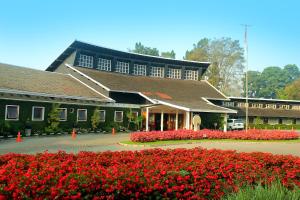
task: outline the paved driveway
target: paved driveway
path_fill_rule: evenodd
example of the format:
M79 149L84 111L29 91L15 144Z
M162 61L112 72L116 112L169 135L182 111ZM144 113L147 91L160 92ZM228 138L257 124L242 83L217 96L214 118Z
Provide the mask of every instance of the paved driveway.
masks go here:
M72 139L70 135L54 136L48 136L24 138L23 142L17 144L14 139L0 140L0 154L3 154L11 152L20 153L29 153L29 154L46 151L52 152L56 152L59 150L76 153L80 151L106 151L139 150L153 148L155 147L126 146L119 145L118 142L129 140L129 135L125 133L114 135L108 134L95 134L77 135L76 139ZM155 148L161 148L165 149L170 148L188 148L201 147L210 149L214 148L228 150L236 150L240 152L251 152L255 151L268 152L276 154L290 154L300 156L300 142L295 143L283 142L225 142L213 141L211 142L202 142L194 144L186 144L163 146L158 146Z

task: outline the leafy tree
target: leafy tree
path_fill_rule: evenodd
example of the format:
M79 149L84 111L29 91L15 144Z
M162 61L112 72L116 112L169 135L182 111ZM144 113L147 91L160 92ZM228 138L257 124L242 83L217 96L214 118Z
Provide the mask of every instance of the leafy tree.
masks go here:
M292 82L300 77L300 72L298 67L296 66L298 65L293 64L289 64L285 66L284 65L283 72L284 72L286 77L287 77L286 81L287 83L291 83Z
M54 132L55 132L59 131L59 127L58 127L60 123L59 112L59 110L60 104L58 104L54 103L53 105L52 103L52 108L48 115L48 125L45 129L45 131L49 133Z
M161 57L170 58L175 59L176 55L174 51L172 50L173 51L168 52L170 51L165 52L161 52Z
M300 78L300 73L298 67L295 65L287 65L282 68L275 66L268 67L264 69L261 73L257 71L249 71L248 74L248 79L249 97L254 97L275 98L283 98L287 94L283 92L283 91L285 87L298 78ZM245 86L245 79L243 79L244 83Z
M135 48L132 50L129 49L130 52L142 54L155 56L159 56L159 50L156 48L147 47L141 44L141 42L137 42L135 45Z
M99 108L95 108L95 109L91 118L91 124L94 131L97 129L100 123L100 115Z
M134 49L128 49L130 53L131 52L141 54L156 56L159 56L159 50L156 48L148 47L144 46L141 42L136 42L135 47ZM174 50L171 51L161 52L161 57L170 58L171 58L175 59L176 54L175 54Z
M278 91L278 93L277 94L280 99L285 99L300 100L300 79L296 80L290 84L286 86L283 90Z
M207 61L212 62L205 75L208 77L208 81L213 85L226 94L230 94L234 88L237 82L241 82L241 76L244 68L243 64L244 60L243 53L243 49L240 45L238 40L233 40L230 38L226 38L214 39L202 38L198 43L193 45L193 49L186 52L185 59L189 60L202 61Z

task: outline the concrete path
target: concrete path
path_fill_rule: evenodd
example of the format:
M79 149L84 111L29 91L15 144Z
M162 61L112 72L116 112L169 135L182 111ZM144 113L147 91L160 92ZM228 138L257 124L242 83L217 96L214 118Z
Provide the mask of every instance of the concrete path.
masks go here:
M135 150L139 150L153 148L161 148L165 149L170 148L190 148L201 147L209 149L214 149L212 148L227 150L236 150L239 152L252 152L257 151L264 152L268 152L276 154L290 154L300 156L300 142L295 142L291 143L287 142L225 142L216 141L208 142L203 142L192 144L183 144L151 147L129 146L123 146L118 144L120 141L129 141L129 134L125 133L121 133L114 136L110 134L95 134L77 135L76 139L72 139L70 135L52 136L38 136L27 138L23 138L23 142L17 144L14 139L0 140L0 154L4 154L10 152L31 154L41 152L48 150L50 152L56 152L59 150L76 153L80 151L112 151Z

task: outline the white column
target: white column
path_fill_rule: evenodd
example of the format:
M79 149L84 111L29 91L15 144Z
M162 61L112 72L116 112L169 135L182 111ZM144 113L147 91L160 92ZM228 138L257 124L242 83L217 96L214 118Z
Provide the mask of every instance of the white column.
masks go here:
M186 121L185 125L187 130L191 129L190 128L190 113L188 110L185 115L186 119Z
M224 132L227 132L227 114L224 114Z
M164 118L164 114L162 110L161 113L161 131L163 131L163 129L164 127L163 128L164 122L163 124Z
M148 133L149 129L149 107L146 107L146 130Z
M178 111L176 111L175 125L175 130L178 130Z

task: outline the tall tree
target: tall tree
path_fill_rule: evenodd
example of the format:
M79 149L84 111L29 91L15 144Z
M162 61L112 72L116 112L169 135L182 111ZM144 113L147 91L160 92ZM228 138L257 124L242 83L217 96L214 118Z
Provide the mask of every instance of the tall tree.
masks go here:
M159 56L159 50L156 48L147 47L142 44L140 43L142 42L138 42L135 44L135 48L133 50L129 49L130 52L142 54L155 56Z
M232 94L232 92L236 87L237 83L241 82L242 75L244 68L243 64L244 60L243 53L243 49L240 45L238 40L233 40L230 38L226 38L214 39L202 38L198 43L193 45L193 49L186 52L185 59L189 60L200 61L208 61L212 63L206 72L206 76L208 77L208 81L220 90L226 94ZM240 88L240 94L242 89Z
M290 84L286 86L283 90L278 91L278 93L277 94L280 99L285 99L300 100L300 79L298 79L296 80Z
M161 57L170 58L175 59L176 55L174 51L172 50L173 51L161 52Z
M282 68L276 66L266 67L261 73L257 71L249 71L248 74L248 78L249 96L253 97L276 98L281 98L284 96L283 93L284 88L289 84L298 78L300 78L300 74L299 69L296 65L287 65Z

